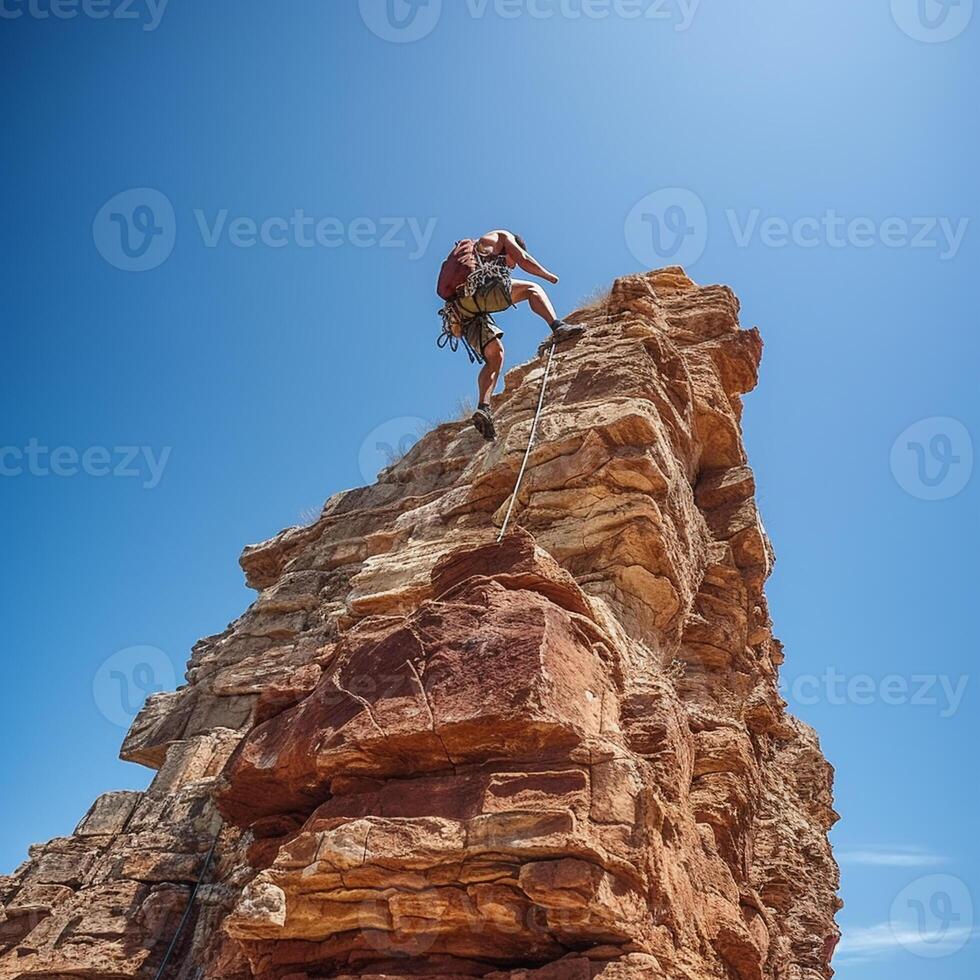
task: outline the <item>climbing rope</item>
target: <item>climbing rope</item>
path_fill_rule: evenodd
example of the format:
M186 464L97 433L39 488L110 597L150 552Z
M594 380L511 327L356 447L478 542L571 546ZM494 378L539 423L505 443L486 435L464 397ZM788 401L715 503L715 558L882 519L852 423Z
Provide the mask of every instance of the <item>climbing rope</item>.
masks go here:
M174 953L194 907L196 897L210 867L223 826L223 821L219 826L206 857L200 873L190 895L185 909L174 936L169 945L154 980L162 980L165 972Z
M476 259L476 268L469 274L463 288L463 295L472 297L485 290L498 286L505 290L509 297L512 289L512 281L511 270L507 265L504 255L484 256L477 249L474 254Z
M478 361L482 363L482 356L478 356L469 343L461 320L461 316L455 301L451 300L438 312L443 321L442 331L437 340L437 347L443 349L448 345L452 352L456 353L462 341L471 364ZM483 318L491 323L495 322L489 314L477 314L476 318Z
M504 521L497 539L498 544L503 539L521 486L532 449L540 416L542 411L546 389L556 345L556 341L552 341L541 386L537 407L530 432L527 446L521 467L515 485Z

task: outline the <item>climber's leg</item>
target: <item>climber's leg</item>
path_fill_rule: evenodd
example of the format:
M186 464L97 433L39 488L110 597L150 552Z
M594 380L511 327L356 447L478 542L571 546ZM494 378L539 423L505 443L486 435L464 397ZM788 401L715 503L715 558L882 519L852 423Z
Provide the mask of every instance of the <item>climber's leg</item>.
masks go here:
M534 312L547 322L553 333L542 345L545 349L553 343L559 343L576 338L585 333L585 327L581 325L570 325L556 317L555 311L545 290L538 284L530 281L514 280L512 284L512 299L515 304L526 300Z
M479 403L476 411L472 417L473 424L488 441L495 438L496 432L490 405L490 400L502 370L504 359L504 349L499 337L495 337L482 349L485 362L478 379L478 393Z
M535 282L519 280L512 280L511 295L515 305L521 302L527 302L534 313L541 317L551 327L557 320L555 310L545 290Z
M502 369L505 354L503 346L499 338L488 343L483 351L485 362L478 379L479 399L479 406L489 405L491 397L494 391Z

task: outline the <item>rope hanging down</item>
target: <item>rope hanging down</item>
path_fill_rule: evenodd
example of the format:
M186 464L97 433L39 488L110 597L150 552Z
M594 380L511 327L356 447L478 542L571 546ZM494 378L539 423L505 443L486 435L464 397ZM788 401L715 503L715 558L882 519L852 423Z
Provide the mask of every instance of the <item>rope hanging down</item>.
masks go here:
M497 539L498 544L503 539L524 477L527 465L533 446L539 419L542 411L546 389L555 349L556 342L552 341L541 387L536 411L532 425L526 450L504 521Z
M210 867L224 823L220 823L214 837L197 880L190 895L185 909L174 936L169 945L154 980L161 980L177 947L178 942L181 937L194 906L197 895Z

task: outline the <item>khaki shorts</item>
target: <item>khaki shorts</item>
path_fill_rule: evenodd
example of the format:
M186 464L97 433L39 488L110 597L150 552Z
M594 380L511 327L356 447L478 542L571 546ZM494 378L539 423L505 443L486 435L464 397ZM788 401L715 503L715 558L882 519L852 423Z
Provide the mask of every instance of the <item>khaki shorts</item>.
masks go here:
M497 326L489 316L479 316L463 321L463 334L470 347L482 362L485 347L495 340L504 336L504 332Z
M462 295L457 298L457 304L464 318L472 317L478 314L491 314L504 311L514 305L509 282L498 281L479 288L472 296Z
M490 314L505 310L513 305L509 281L497 281L485 285L477 290L473 296L462 295L457 298L457 306L463 319L462 323L463 333L468 344L482 362L483 352L488 344L504 335L503 331L495 324Z

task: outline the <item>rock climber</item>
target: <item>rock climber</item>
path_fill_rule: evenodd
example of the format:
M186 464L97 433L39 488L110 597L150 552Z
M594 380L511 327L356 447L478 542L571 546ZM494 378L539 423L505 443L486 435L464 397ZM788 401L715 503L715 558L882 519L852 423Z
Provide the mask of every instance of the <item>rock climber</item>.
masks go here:
M546 292L538 283L512 278L511 271L516 267L556 285L560 278L547 270L530 255L522 236L503 229L489 232L478 239L469 239L458 242L444 263L439 278L438 293L447 303L440 312L444 324L440 347L449 342L454 348L462 338L472 359L484 364L478 378L478 404L471 421L488 442L497 437L490 401L503 368L504 350L501 340L504 334L491 315L526 301L533 312L545 320L552 332L546 344L566 341L584 334L585 326L567 324L556 316L555 310Z

